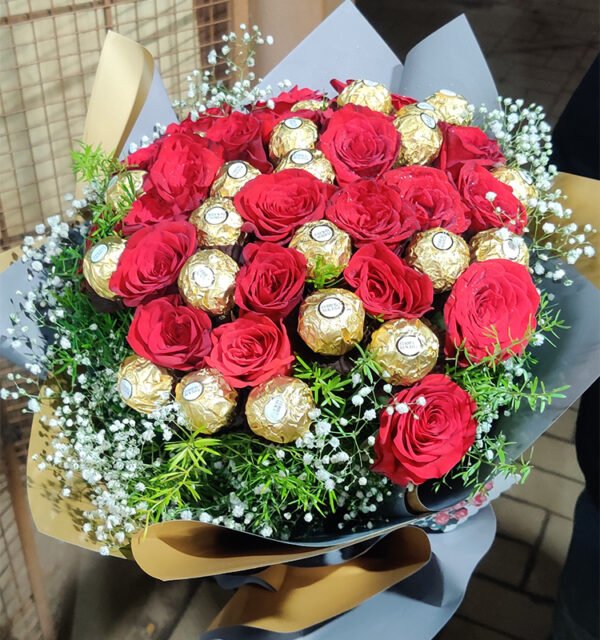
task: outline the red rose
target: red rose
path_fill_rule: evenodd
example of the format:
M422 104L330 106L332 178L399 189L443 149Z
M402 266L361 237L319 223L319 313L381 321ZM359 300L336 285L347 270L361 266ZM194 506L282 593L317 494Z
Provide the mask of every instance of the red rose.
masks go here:
M164 294L176 281L183 264L197 249L197 236L195 227L186 221L178 222L164 221L138 231L131 236L119 260L117 267L109 282L109 288L122 298L125 305L136 306Z
M359 249L353 256L344 271L345 280L352 286L368 312L376 316L382 316L384 320L403 318L418 318L431 309L434 295L432 282L428 276L413 269L382 243L376 242Z
M452 357L460 350L462 363L478 362L487 356L494 355L503 360L523 352L536 326L536 315L540 302L540 298L527 268L517 263L500 259L493 259L470 265L456 281L444 308L444 316L446 327L446 337L445 350L448 357Z
M250 312L230 323L221 325L212 332L213 349L206 359L207 365L220 371L230 385L236 388L254 387L277 375L287 375L294 358L285 328L280 323L276 323L266 316Z
M185 133L177 133L162 139L156 157L149 170L149 180L156 190L157 195L169 205L174 214L190 212L198 206L206 196L219 168L222 164L222 152L218 146L195 134Z
M409 203L419 221L422 230L441 227L458 234L465 232L470 224L465 207L461 200L460 194L444 172L435 168L415 165L404 167L387 172L382 178L385 183L397 189L404 201Z
M271 98L271 99L274 104L272 111L279 115L289 112L291 108L298 102L308 100L323 100L323 94L308 88L300 88L296 85L287 91L282 92ZM257 107L262 107L267 104L263 102L257 104Z
M477 425L474 415L477 408L473 398L447 376L440 374L430 374L411 387L401 391L392 399L390 406L409 404L409 411L405 413L394 411L390 415L385 409L381 412L380 427L375 444L376 461L372 469L386 476L394 483L405 486L410 483L419 485L428 480L441 478L459 462L474 442ZM423 406L417 401L421 396L426 400Z
M497 142L491 139L478 127L451 125L440 123L443 134L443 143L434 165L440 169L449 172L456 179L462 165L466 162L472 160L485 167L491 167L495 165L504 163L505 159Z
M227 117L231 112L231 107L226 106L222 107L212 107L207 109L196 117L196 119L192 119L190 115L179 123L173 123L169 124L166 130L166 135L171 135L175 133L191 133L198 134L205 133L210 130L215 123Z
M187 220L188 216L184 213L174 214L169 205L167 204L157 195L155 189L143 194L133 202L131 208L122 221L122 227L124 235L130 235L145 227L153 225L166 220L177 221Z
M471 218L470 230L476 232L492 228L506 227L511 231L517 234L522 234L527 223L527 214L523 203L514 195L511 187L498 180L485 168L474 162L468 162L463 165L458 177L458 188ZM496 194L493 200L487 198L490 193Z
M136 354L149 360L159 366L184 371L194 370L203 366L205 357L211 350L210 330L211 332L211 320L204 311L186 306L178 295L169 295L141 305L136 309L127 337L127 341Z
M404 240L420 229L419 221L408 202L404 202L398 191L381 180L361 180L349 184L334 195L326 209L326 217L349 234L358 247L380 240L393 250Z
M261 135L261 121L252 114L245 114L237 111L226 117L216 118L207 133L206 138L220 144L223 150L225 161L242 160L247 162L263 173L270 173L273 168L267 158Z
M286 243L290 240L296 229L305 223L324 218L326 202L336 188L322 182L306 171L295 169L289 169L276 173L259 176L247 183L235 196L234 204L245 222L242 230L253 233L260 239L271 242Z
M335 112L328 120L326 130L321 136L318 146L333 165L339 185L344 185L363 178L375 178L390 169L397 155L400 143L400 137L389 117L366 108L354 105L346 105Z
M284 319L302 299L306 274L306 258L293 248L286 248L270 243L246 245L243 250L244 266L242 266L236 279L235 302L241 309L267 315L273 320Z

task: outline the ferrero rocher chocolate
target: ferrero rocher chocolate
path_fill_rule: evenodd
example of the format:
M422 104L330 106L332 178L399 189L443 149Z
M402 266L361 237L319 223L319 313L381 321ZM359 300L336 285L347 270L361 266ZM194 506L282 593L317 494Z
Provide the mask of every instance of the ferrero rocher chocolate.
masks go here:
M86 280L95 293L101 297L110 300L115 298L116 294L109 289L109 282L111 277L115 271L120 257L126 245L126 241L120 237L114 236L109 236L101 240L87 251L83 259L83 274Z
M387 87L379 83L367 80L355 80L347 85L340 93L337 97L336 101L339 106L343 106L347 104L353 104L366 107L387 114L391 113L393 109L391 94Z
M302 100L298 102L291 107L290 111L295 112L304 110L317 111L321 111L326 109L328 105L328 100L323 100L309 99L307 100Z
M341 273L348 263L352 254L352 248L350 236L328 220L320 220L302 225L295 233L289 245L304 255L307 261L307 273L310 278L315 276L317 265L325 266L332 270L332 276Z
M269 152L271 157L275 160L279 160L295 149L314 149L318 136L318 131L316 125L310 120L298 117L291 117L284 120L275 126L272 132L269 144Z
M219 171L211 188L210 196L218 196L228 198L233 198L236 194L245 184L261 174L255 167L243 161L232 161L224 164Z
M475 235L471 240L469 244L471 253L471 260L479 262L491 259L504 259L519 263L527 267L529 266L529 252L526 244L522 237L515 234L504 228L500 229L491 229L483 231Z
M403 106L397 111L396 115L400 117L412 114L419 114L424 112L436 116L435 112L435 108L430 103L423 101L420 102L412 103Z
M117 388L120 396L124 403L139 412L148 414L169 402L173 383L173 379L166 370L139 356L133 355L126 358L120 366L117 377Z
M219 197L211 197L204 201L201 206L192 213L190 220L199 232L199 242L202 247L234 245L238 240L242 230L243 220L230 199Z
M143 193L143 181L148 172L141 170L134 170L115 175L110 181L105 194L105 203L115 208L121 199L126 198L133 199Z
M436 293L449 290L460 275L469 265L470 258L468 245L461 237L443 228L436 228L417 233L409 245L405 258L410 265L430 277Z
M426 110L396 117L394 121L394 126L400 134L401 142L395 166L401 166L413 164L426 165L431 163L438 155L443 141L443 137L435 116Z
M529 174L521 169L505 166L494 168L491 172L495 178L511 187L513 191L514 196L527 206L530 200L538 197L538 192Z
M331 164L321 151L314 149L294 149L287 154L279 163L275 170L277 172L292 168L304 170L310 173L320 180L327 183L333 183L335 179L335 173Z
M216 249L199 250L187 260L178 276L178 284L180 292L186 303L192 307L199 308L214 316L222 315L230 311L234 304L233 296L236 278L239 268L236 262L230 257L221 251Z
M465 126L471 122L473 114L466 99L462 96L451 90L442 89L427 98L427 102L431 104L435 109L439 119L450 124Z
M254 433L273 442L282 443L292 442L301 437L308 431L311 421L309 414L314 408L314 403L312 393L308 385L298 379L286 376L277 376L254 388L248 396L245 410L248 424Z
M360 342L363 336L365 312L361 300L353 293L344 289L332 288L317 291L306 298L299 308L298 329L299 334L306 344L315 352L327 355L341 355L347 352Z
M384 379L395 385L408 386L418 381L428 374L436 364L439 353L439 340L430 328L423 322L417 319L399 319L383 323L373 334L369 347L369 351L375 361L382 369Z
M205 434L214 434L229 423L237 403L237 391L230 386L220 372L215 369L205 368L188 374L182 378L176 387L176 400L189 423L198 431Z

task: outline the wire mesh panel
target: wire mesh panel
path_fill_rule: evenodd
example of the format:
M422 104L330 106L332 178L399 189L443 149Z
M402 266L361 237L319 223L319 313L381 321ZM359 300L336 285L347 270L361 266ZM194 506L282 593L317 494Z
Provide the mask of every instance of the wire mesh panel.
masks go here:
M169 94L174 98L186 92L185 75L195 68L201 68L208 52L244 13L244 2L236 0L5 0L0 9L0 242L2 247L11 246L39 222L64 208L61 196L73 190L73 180L70 169L70 150L82 134L88 98L91 92L100 49L107 29L113 29L147 47L157 60Z

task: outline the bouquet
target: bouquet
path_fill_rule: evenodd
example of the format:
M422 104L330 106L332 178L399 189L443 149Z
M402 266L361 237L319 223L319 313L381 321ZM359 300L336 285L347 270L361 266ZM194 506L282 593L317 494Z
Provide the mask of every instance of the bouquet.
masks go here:
M41 249L32 238L25 240L24 254L33 271L47 275L24 305L51 337L40 361L27 364L32 376L47 375L37 396L16 376L17 394L27 395L48 436L44 449L35 453L35 465L56 471L62 496L85 495L81 532L108 554L126 550L132 537L156 522L195 521L295 543L328 543L380 531L400 522L438 528L466 517L468 505L485 503L497 476L525 481L531 465L513 454L515 442L498 421L523 410L540 411L564 394L567 384L548 388L535 372L541 345L558 347L566 327L550 283L573 284L560 261L594 255L587 237L592 228L578 229L552 180L550 132L541 107L503 98L495 108L473 106L467 97L442 87L428 95L401 95L367 78L333 79L330 93L285 82L276 93L256 85L252 68L256 45L271 41L255 29L225 36L222 50L208 55L214 72L192 72L188 96L177 104L182 120L155 127L154 134L120 160L110 150L84 145L73 154L74 173L86 186L83 198L71 199L71 219L50 218L50 237ZM243 76L228 84L214 78L217 64ZM433 510L438 495L455 509L425 518L422 513Z

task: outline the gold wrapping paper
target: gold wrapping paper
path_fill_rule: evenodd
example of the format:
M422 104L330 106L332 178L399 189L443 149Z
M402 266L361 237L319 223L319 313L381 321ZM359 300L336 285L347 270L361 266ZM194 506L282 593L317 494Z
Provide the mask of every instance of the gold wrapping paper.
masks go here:
M109 289L109 281L116 269L121 255L126 245L126 241L118 236L110 236L103 239L93 246L85 253L82 264L83 274L85 279L96 294L103 298L111 300L116 298L116 294Z
M417 233L409 245L405 258L408 263L416 269L429 276L432 281L436 293L449 290L460 275L469 265L470 257L468 245L461 237L447 230L440 228L435 228L423 232Z
M248 182L258 176L260 172L250 164L242 161L232 161L224 164L219 171L211 187L210 196L218 196L226 198L233 198L240 189Z
M473 113L469 107L469 102L462 95L450 90L442 89L427 98L427 102L434 106L439 119L450 124L464 126L469 125L473 117Z
M340 274L348 264L352 254L352 246L350 236L328 220L322 220L304 224L295 233L289 245L304 255L307 260L307 272L309 277L314 277L316 268L318 263L336 270L336 275Z
M413 164L426 165L431 163L438 155L442 144L443 138L441 131L437 123L437 119L428 112L424 111L420 113L410 113L404 116L395 117L394 125L401 137L401 142L395 166L401 166Z
M433 116L437 117L434 106L429 103L425 101L420 102L407 104L400 108L396 113L397 117L402 117L408 115L415 114L428 113Z
M210 197L201 204L191 215L190 222L198 229L199 243L201 247L226 246L235 244L240 237L243 220L230 199L221 197Z
M495 178L511 187L516 198L520 200L526 206L529 201L538 197L537 189L533 183L532 179L526 171L516 168L505 166L494 168L491 172Z
M328 100L323 100L310 99L306 100L302 100L293 105L289 111L294 112L305 110L318 111L322 111L326 109L328 105Z
M291 168L304 170L310 173L320 180L332 184L335 180L335 173L331 164L321 151L314 149L292 149L286 156L282 158L274 171L277 172Z
M363 338L365 312L361 300L353 293L344 289L333 288L319 290L306 298L300 307L298 323L298 330L299 334L306 344L315 352L327 355L342 355L352 349Z
M143 182L148 172L141 170L132 170L124 173L113 176L106 190L105 197L105 203L115 208L123 198L128 198L132 200L143 193Z
M480 262L491 259L504 259L519 263L527 267L529 266L529 252L526 244L522 237L515 234L505 229L489 229L476 234L471 240L469 244L472 261Z
M133 355L125 358L119 369L117 379L117 388L120 396L124 403L139 412L148 414L169 402L173 383L173 379L166 370L139 356Z
M236 279L239 269L237 263L230 257L218 249L206 249L199 251L188 259L184 265L178 277L178 284L181 295L187 304L193 307L201 309L214 316L222 315L230 311L234 303L233 297Z
M381 366L386 379L393 385L408 386L420 380L433 369L437 361L439 353L439 339L425 323L418 319L398 319L382 324L372 335L369 350L377 364Z
M255 434L273 442L282 443L293 442L304 435L309 429L311 422L309 412L315 408L312 393L307 384L300 380L289 376L277 376L254 388L248 396L245 409L248 425Z
M389 89L382 84L367 80L355 80L347 85L340 93L337 97L336 101L339 106L343 106L349 104L353 104L370 108L372 110L388 114L393 111L392 99Z
M279 160L293 150L314 148L318 137L318 131L316 125L310 120L298 117L290 117L281 122L274 127L269 143L269 152L272 159Z
M175 396L182 412L193 427L198 431L205 434L214 434L228 424L237 405L237 393L216 369L205 368L188 374L177 384Z

